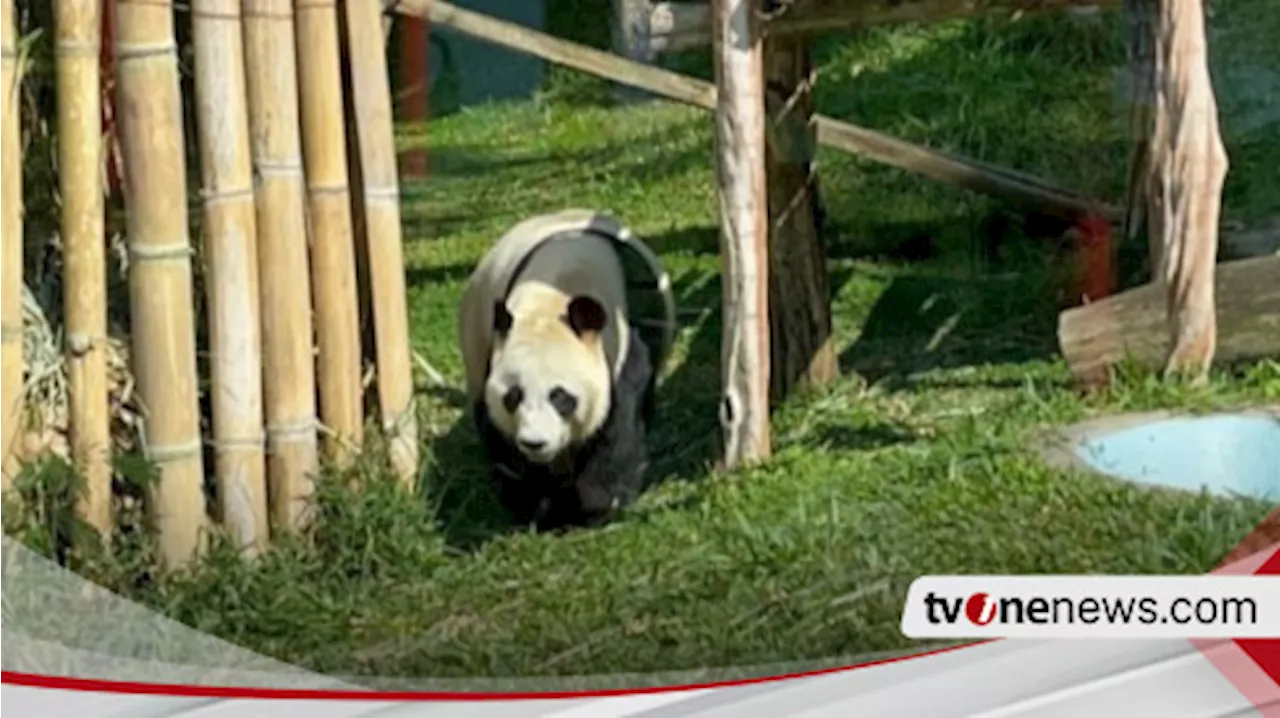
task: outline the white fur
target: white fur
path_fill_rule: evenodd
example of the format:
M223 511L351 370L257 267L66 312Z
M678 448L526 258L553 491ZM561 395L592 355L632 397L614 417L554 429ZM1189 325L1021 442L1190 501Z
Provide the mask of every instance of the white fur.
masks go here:
M611 239L595 236L550 238L559 231L599 227L615 236L621 227L604 216L573 210L526 220L503 236L472 275L462 303L460 325L469 399L482 395L494 425L533 461L546 463L572 443L588 440L607 419L610 409L610 374L620 371L629 345L625 276ZM580 295L591 296L605 308L608 320L602 334L579 337L563 320L570 299ZM520 260L537 249L504 302L514 321L505 341L493 335L493 303L502 297ZM548 400L557 385L577 398L577 410L566 421ZM508 412L502 400L510 387L519 385L524 397L514 413ZM526 447L527 442L542 444L537 450Z
M545 255L556 252L558 257L574 253L565 246L558 250L542 246L559 232L590 229L606 236L620 237L627 229L611 216L584 209L570 209L526 219L509 229L488 252L471 275L460 304L459 325L463 364L466 372L466 392L471 401L481 395L486 377L485 372L492 350L492 308L495 301L502 298L521 260L537 248L536 260L525 269L523 276L557 286L556 267ZM606 308L622 309L622 316L626 316L625 285L620 262L614 251L602 251L608 241L585 243L574 262L587 270L589 283L603 293L601 299ZM610 364L617 373L625 360L630 325L612 327L604 348ZM593 268L598 268L600 273L592 275ZM566 284L560 288L567 291L571 288ZM578 278L565 281L580 282ZM610 311L612 317L620 312Z
M512 328L506 340L495 343L490 374L485 384L484 399L492 421L531 460L546 464L571 444L589 439L606 420L610 409L610 371L598 337L579 338L561 318L568 300L556 290L545 285L522 285L510 305L513 316ZM577 398L577 408L566 420L550 402L550 394L557 386ZM502 402L508 390L516 385L522 390L523 399L513 413Z

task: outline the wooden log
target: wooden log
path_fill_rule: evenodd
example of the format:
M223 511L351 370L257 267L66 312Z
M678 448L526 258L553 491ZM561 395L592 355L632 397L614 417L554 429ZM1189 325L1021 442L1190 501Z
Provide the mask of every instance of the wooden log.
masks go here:
M938 150L930 149L825 116L816 115L818 143L944 183L1002 198L1012 203L1049 214L1068 217L1091 211L1117 222L1122 216L1121 210L1081 196L1029 175ZM402 14L422 16L430 12L434 24L495 44L539 57L545 60L653 92L679 102L711 110L716 107L716 90L714 84L655 67L636 63L605 52L455 6L441 0L398 0L393 9Z
M768 218L763 54L754 3L746 0L714 0L714 62L718 93L715 118L721 233L723 311L722 316L722 358L723 393L720 416L724 438L724 468L731 470L768 458L771 453L769 402L770 372Z
M1109 367L1128 359L1145 368L1157 368L1165 362L1171 343L1166 321L1166 293L1158 284L1148 284L1112 296L1100 301L1069 309L1059 316L1058 335L1061 351L1072 373L1085 384L1097 385L1107 380ZM1273 255L1218 264L1216 273L1217 321L1220 330L1217 360L1223 364L1280 357L1280 256Z
M349 0L345 4L345 23L349 70L359 152L362 210L375 329L378 392L382 427L389 440L393 468L406 488L415 486L419 458L417 420L413 394L412 371L399 206L399 193L389 80L383 51L382 14L378 3Z
M849 32L876 25L911 23L935 23L974 16L1003 14L1014 15L1034 11L1044 12L1072 9L1118 6L1122 0L905 0L796 0L782 4L782 10L768 16L761 29L766 38L801 38L836 32ZM678 2L661 2L653 5L649 22L651 45L655 50L668 52L706 46L710 39L710 6L704 3Z
M2 67L0 121L0 145L5 159L2 170L2 237L0 300L2 307L2 382L3 410L0 414L0 425L3 437L0 441L0 474L3 483L0 490L7 492L17 471L20 458L20 429L25 416L22 386L24 371L21 295L23 280L23 204L20 119L21 77L17 64L15 0L0 0L0 28L2 48Z
M300 528L310 520L308 509L314 489L312 476L318 467L314 344L303 163L301 155L294 21L290 0L244 0L244 40L252 157L256 179L255 195L263 325L265 415L267 425L269 504L272 519L279 528Z
M212 428L220 523L240 548L251 555L266 547L269 529L263 425L262 350L258 248L240 0L194 0L191 14L194 57L198 144L201 163L204 244L207 266L206 284L211 376Z
M172 3L159 0L116 0L116 55L118 124L126 192L133 367L140 401L145 408L146 453L160 470L147 505L159 534L161 559L166 566L177 567L192 559L203 547L207 518L203 490L204 472L200 429L195 344L182 112Z
M1218 124L1216 101L1208 66L1203 6L1200 0L1129 0L1128 9L1138 28L1131 38L1136 79L1135 142L1140 146L1131 172L1131 200L1145 204L1149 251L1154 279L1165 287L1170 341L1165 373L1182 375L1203 382L1213 361L1217 339L1213 270L1217 259L1221 195L1229 164Z
M101 126L100 60L101 0L56 0L54 7L57 102L58 112L58 175L61 200L61 233L64 250L63 299L65 323L65 353L68 381L70 442L72 457L84 481L84 490L77 503L80 516L106 540L112 532L111 489L111 443L106 349L107 317L104 187L102 181L103 144Z
M333 1L296 3L298 56L307 59L299 66L303 151L305 162L318 361L320 419L329 429L323 442L327 459L343 462L363 440L362 349L356 276L354 235L351 221L341 63L339 52L337 10Z
M771 393L775 402L789 395L796 386L820 386L839 377L838 359L832 332L831 300L825 248L821 236L821 211L815 153L817 148L812 92L814 77L807 40L774 39L765 41L764 58L766 93L768 155L766 159L769 218L769 310L771 333Z

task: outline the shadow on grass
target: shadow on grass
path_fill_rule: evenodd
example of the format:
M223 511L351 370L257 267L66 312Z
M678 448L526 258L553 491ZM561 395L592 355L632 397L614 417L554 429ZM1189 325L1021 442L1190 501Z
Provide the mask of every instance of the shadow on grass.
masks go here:
M1046 278L1030 273L1007 275L944 276L919 273L896 277L878 298L862 326L858 339L841 354L841 367L861 374L866 380L895 390L907 387L912 374L929 370L998 363L1016 363L1048 358L1056 352L1055 328L1058 306L1053 288Z
M419 287L425 285L441 283L465 283L475 268L475 262L456 262L443 265L410 266L405 269L406 284L410 287Z

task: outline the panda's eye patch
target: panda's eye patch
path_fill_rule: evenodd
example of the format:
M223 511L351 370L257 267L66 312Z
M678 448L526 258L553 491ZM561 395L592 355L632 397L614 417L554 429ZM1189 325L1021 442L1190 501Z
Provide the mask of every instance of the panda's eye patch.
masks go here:
M525 394L520 386L513 386L506 391L502 398L502 402L505 409L509 412L514 412L523 400Z
M555 409L563 416L568 416L574 413L578 404L578 399L561 387L554 387L547 398Z

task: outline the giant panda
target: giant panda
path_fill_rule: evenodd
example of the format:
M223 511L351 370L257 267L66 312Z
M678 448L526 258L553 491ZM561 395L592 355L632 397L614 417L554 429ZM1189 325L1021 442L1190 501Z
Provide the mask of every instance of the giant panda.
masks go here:
M657 373L670 345L674 310L668 278L651 252L614 217L592 211L574 209L528 218L509 229L483 257L469 277L459 308L460 347L466 374L467 399L490 466L490 477L499 498L517 521L543 531L602 525L610 521L646 487L648 462L646 433L654 418ZM645 336L635 324L628 296L636 286L659 290L661 309L645 323L660 328ZM643 272L629 271L622 260L627 251L642 259Z

